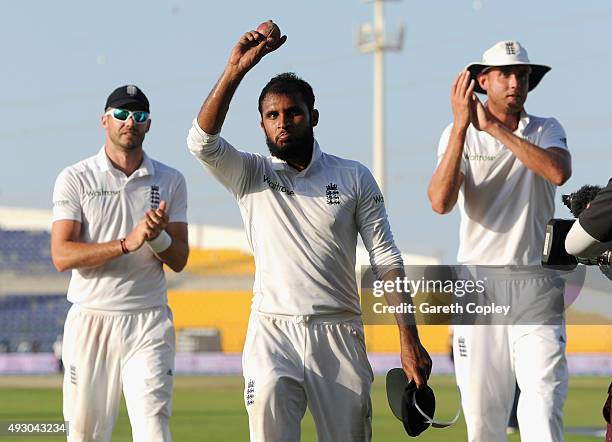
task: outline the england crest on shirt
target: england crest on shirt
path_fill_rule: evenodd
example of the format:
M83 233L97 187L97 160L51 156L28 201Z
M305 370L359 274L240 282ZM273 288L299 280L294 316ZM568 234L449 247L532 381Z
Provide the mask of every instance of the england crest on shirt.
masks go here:
M159 186L156 185L152 185L150 189L150 206L152 210L156 210L159 206L160 200L160 195Z
M337 184L333 183L329 183L326 187L326 201L328 205L331 205L340 204L340 192L339 192Z

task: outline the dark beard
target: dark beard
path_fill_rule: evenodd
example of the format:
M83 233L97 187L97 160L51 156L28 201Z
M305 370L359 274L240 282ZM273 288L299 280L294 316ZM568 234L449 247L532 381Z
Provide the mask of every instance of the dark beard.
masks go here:
M280 148L273 140L266 136L266 143L271 155L289 163L296 163L306 167L310 162L312 155L314 140L313 128L311 128L302 136L294 139L284 147Z

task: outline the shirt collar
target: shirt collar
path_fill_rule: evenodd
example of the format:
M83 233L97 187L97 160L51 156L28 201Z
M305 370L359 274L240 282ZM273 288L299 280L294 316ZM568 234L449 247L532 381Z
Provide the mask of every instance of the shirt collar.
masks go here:
M134 175L139 176L146 176L151 175L151 176L155 175L155 168L153 163L149 156L143 150L143 160L139 168L135 171Z
M524 108L521 112L517 130L514 132L523 133L525 129L528 125L530 121L530 115L525 112Z
M100 170L105 171L109 171L112 173L119 173L123 176L123 172L120 171L113 166L105 151L105 146L102 146L95 158L95 160ZM155 174L155 168L153 163L149 156L143 150L143 160L140 166L129 178L141 177Z
M312 167L312 165L318 161L322 154L321 149L316 139L313 142L313 149L312 153L311 160L308 165L305 169L299 172L285 161L278 158L274 156L271 157L272 166L274 171L285 170L291 170L297 173L302 175L306 174L308 170Z

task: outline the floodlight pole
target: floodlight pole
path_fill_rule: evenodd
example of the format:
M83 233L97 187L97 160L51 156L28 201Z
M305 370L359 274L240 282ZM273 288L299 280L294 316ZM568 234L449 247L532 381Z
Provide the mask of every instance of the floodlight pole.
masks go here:
M394 42L387 43L385 39L384 2L390 0L371 0L374 4L374 26L367 24L362 24L358 32L357 45L360 51L364 53L374 52L374 85L373 108L373 174L383 194L385 193L385 74L384 70L385 66L384 51L389 50L401 51L403 44L403 25L399 29Z
M384 17L383 0L375 0L374 5L374 25L376 46L374 52L374 84L373 107L373 167L375 175L384 196L385 178L385 129L384 125L385 111L385 79L384 70L385 66L384 49Z

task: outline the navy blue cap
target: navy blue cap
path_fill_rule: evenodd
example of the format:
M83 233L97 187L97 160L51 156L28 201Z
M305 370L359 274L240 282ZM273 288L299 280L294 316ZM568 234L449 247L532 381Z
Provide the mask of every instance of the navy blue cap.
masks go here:
M149 101L141 89L134 85L126 85L116 88L108 97L105 105L105 109L110 108L125 108L129 110L143 110L150 113L149 106Z

